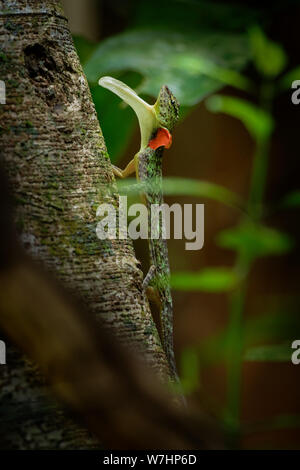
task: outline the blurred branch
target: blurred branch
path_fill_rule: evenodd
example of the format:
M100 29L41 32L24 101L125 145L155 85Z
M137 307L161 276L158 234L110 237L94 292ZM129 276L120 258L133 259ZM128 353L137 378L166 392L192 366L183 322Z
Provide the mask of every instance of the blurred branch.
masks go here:
M2 241L6 241L6 250L0 250L0 325L17 346L39 365L41 370L51 384L57 397L77 413L92 432L108 447L122 449L139 449L149 448L176 449L211 448L217 446L211 424L198 413L188 414L179 409L173 396L165 390L151 371L117 341L102 323L93 319L92 315L86 312L82 306L80 310L62 289L45 273L28 258L17 244L11 220L11 211L7 195L7 186L4 176L0 172L0 207L5 222L1 233Z
M174 407L174 398L161 389L150 372L146 371L129 352L116 343L109 332L100 324L96 324L91 317L75 309L74 305L59 290L28 258L22 256L16 263L1 271L0 280L2 287L0 297L0 324L13 341L38 363L52 385L57 396L79 413L89 429L93 431L104 444L114 448L205 448L213 446L213 441L210 433L202 420L185 416Z

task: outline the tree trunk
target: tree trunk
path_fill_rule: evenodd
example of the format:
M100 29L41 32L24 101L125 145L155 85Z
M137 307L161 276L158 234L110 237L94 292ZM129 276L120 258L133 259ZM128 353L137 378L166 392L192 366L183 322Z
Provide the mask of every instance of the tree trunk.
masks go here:
M160 377L166 378L168 374L166 361L147 301L142 291L142 276L130 241L122 240L99 241L96 235L96 209L103 201L117 205L117 197L106 192L113 179L110 162L86 81L65 19L59 3L54 0L2 0L0 14L0 79L6 82L6 105L0 105L1 152L11 184L16 206L16 222L22 242L28 253L54 274L72 294L81 297L96 317L101 313L102 318L122 342L139 350L147 362ZM7 348L7 365L0 367L0 434L5 443L1 447L22 449L59 448L91 448L98 444L85 432L71 422L47 393L46 388L37 370L8 343Z

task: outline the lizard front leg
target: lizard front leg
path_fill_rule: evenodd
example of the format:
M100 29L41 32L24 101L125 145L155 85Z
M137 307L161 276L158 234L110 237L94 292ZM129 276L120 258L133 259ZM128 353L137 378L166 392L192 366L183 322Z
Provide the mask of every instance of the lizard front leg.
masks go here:
M114 175L119 177L121 178L125 178L132 174L136 172L136 165L135 158L133 158L128 164L123 171L122 169L121 169L113 165L112 166Z

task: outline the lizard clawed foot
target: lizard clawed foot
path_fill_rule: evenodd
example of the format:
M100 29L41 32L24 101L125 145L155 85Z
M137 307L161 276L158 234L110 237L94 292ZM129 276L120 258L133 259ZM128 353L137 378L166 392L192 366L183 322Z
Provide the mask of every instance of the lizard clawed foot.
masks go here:
M119 177L120 178L125 178L127 177L136 171L135 157L128 163L124 170L121 169L114 165L112 165L112 167L114 175Z
M143 290L147 290L148 287L151 281L152 281L156 274L156 267L153 265L151 265L147 274L144 279L143 284Z
M113 173L116 176L120 178L123 178L123 174L121 173L124 171L114 165L112 165Z

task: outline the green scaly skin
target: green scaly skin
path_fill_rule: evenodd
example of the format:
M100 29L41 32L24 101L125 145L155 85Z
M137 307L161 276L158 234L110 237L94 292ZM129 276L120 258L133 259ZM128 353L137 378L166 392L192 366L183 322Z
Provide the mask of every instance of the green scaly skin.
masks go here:
M149 283L151 287L155 288L158 294L160 302L160 315L162 331L162 342L169 364L172 376L177 380L177 374L175 362L173 342L173 311L172 298L170 288L170 273L167 242L162 237L162 224L160 219L157 229L158 235L158 239L151 239L151 205L156 204L161 205L163 202L161 187L161 180L162 174L161 167L161 163L163 151L162 148L154 150L149 147L138 154L139 166L139 178L141 182L147 184L150 180L149 190L144 194L148 211L148 229L149 247L150 265L155 267L152 278ZM146 289L147 283L144 283Z
M161 220L157 227L158 235L158 239L151 239L151 205L155 204L159 205L163 204L162 183L162 161L164 148L160 147L155 150L148 147L137 154L138 164L138 178L144 184L147 189L145 194L146 204L148 211L148 230L150 265L155 267L154 277L150 283L157 291L160 299L160 315L162 330L162 342L169 364L171 373L173 378L178 381L174 352L173 339L173 307L170 286L170 270L167 243L162 234L162 225ZM159 127L165 127L171 132L178 119L179 107L178 102L167 87L163 86L160 91L157 101L155 105ZM155 134L157 129L154 128L152 138Z

